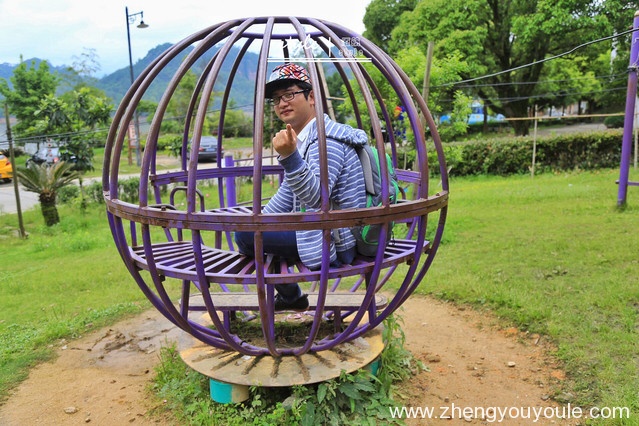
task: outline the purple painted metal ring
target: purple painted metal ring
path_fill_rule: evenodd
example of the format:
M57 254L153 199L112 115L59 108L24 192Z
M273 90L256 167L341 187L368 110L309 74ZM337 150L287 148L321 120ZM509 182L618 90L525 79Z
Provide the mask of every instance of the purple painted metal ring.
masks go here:
M317 19L298 17L258 17L222 22L195 33L163 52L138 77L118 107L106 144L103 177L103 191L115 244L130 274L153 305L177 326L210 346L247 355L293 355L332 350L378 326L416 290L433 261L443 235L448 203L448 178L441 142L428 107L409 78L387 54L365 38L336 24ZM271 113L263 99L268 72L283 61L303 64L308 70L314 91L323 102L316 102L316 116L334 115L335 100L328 93L327 77L340 79L345 90L344 101L352 104L354 126L366 130L380 153L389 153L405 194L396 205L389 202L387 188L381 207L355 210L330 210L325 129L318 125L322 206L319 212L264 214L260 212L269 189L267 176L282 177L282 168L271 160L264 149L265 119ZM253 259L239 254L233 244L234 231L254 231L256 252L262 252L262 231L323 229L322 267L310 271L303 263L266 256ZM151 120L142 159L138 201L123 200L119 183L119 165L126 148L126 135L139 103L157 80L171 78ZM214 167L206 167L196 160L201 141L213 124L218 153L231 151L225 144L239 88L251 87L252 105L242 105L251 114L254 144L250 160L218 158ZM330 267L330 229L355 226L364 223L383 223L380 248L374 258L357 257L351 265ZM301 283L310 294L311 308L304 316L308 332L300 342L285 345L277 339L283 325L273 309L274 284ZM176 118L181 128L181 169L160 174L156 168L162 138ZM169 117L169 103L188 90L190 99L182 117ZM247 336L238 325L241 319L256 321L258 334ZM414 161L411 169L401 169L406 151ZM382 188L387 187L388 169L382 160ZM393 118L396 106L404 116L404 121ZM327 333L322 326L329 322L334 326ZM429 183L431 174L437 178L437 186ZM250 84L242 77L247 75L254 79ZM250 197L240 195L250 187Z

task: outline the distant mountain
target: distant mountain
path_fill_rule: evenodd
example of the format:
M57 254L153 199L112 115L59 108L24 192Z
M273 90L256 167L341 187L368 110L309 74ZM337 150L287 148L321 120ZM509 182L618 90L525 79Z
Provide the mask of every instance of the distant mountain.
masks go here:
M3 63L1 64L0 65L0 78L5 79L9 82L10 77L12 76L15 65L7 63Z
M254 88L258 57L255 53L247 52L244 57L242 63L237 72L233 81L233 88L230 95L237 106L252 105ZM177 71L180 65L193 48L190 47L177 56L163 68L161 72L155 77L154 81L147 90L143 98L150 101L157 102L161 99L170 81ZM131 85L129 66L104 77L98 81L97 87L103 90L118 105ZM135 64L133 68L135 77L139 76L156 58L173 46L169 42L156 47L148 52L146 56ZM232 66L232 61L227 60L222 66L217 86L213 90L219 91L223 90ZM214 48L201 57L192 68L198 75L202 72L217 50ZM229 57L234 58L238 50L231 50Z
M244 56L242 63L237 72L233 82L233 87L230 96L237 106L253 105L253 101L255 78L255 71L257 67L257 54L248 52ZM131 85L129 67L127 66L101 78L92 84L103 90L113 101L117 107ZM142 98L156 103L160 100L168 84L178 69L180 64L193 48L187 49L171 61L154 80ZM150 50L145 57L134 64L134 76L137 76L159 56L174 45L170 43L164 43ZM222 82L217 84L214 90L219 91L223 90L232 66L232 61L228 60L223 64L218 81ZM199 74L205 69L207 63L212 59L216 49L211 49L194 65L193 70ZM11 86L10 78L18 65L4 63L0 65L0 78L5 78ZM64 76L68 71L68 66L53 67L49 62L50 70ZM37 68L43 59L33 58L23 61L30 65L33 60ZM233 59L238 51L234 49L230 53L229 57ZM70 88L62 85L59 90L65 91Z
M57 73L61 75L64 75L68 73L68 66L52 66L48 61L38 58L31 58L22 61L30 67L33 62L37 68L43 60L47 62L52 73ZM2 63L0 66L0 79L6 79L10 87L12 87L12 83L10 79L12 77L14 70L19 66L16 64Z

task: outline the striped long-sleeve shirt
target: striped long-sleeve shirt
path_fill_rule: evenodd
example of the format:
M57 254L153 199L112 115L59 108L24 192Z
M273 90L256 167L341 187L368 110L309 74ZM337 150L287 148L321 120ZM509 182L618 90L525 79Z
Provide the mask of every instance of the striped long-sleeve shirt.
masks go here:
M363 172L360 161L354 146L363 145L368 141L365 131L332 121L326 114L324 120L328 165L328 181L331 204L341 209L358 208L366 207L366 195ZM306 211L311 212L320 210L321 200L319 145L317 127L317 119L312 124L304 141L300 141L302 149L279 161L285 171L285 179L277 192L264 208L264 213L280 213ZM296 232L297 244L300 259L308 268L317 269L321 264L322 230L301 230ZM332 233L331 250L331 261L336 261L336 251L342 252L355 246L356 241L349 228L341 228Z

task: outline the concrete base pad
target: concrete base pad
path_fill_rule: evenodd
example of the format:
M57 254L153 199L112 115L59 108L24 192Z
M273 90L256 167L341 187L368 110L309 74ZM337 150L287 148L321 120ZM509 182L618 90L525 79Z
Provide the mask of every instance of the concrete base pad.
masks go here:
M284 387L322 382L339 376L342 371L351 372L367 367L378 358L384 347L381 327L376 327L364 336L339 345L330 350L314 353L308 353L301 356L285 356L278 358L267 356L249 356L212 347L203 343L186 333L180 337L178 345L180 356L189 367L219 382L249 386Z

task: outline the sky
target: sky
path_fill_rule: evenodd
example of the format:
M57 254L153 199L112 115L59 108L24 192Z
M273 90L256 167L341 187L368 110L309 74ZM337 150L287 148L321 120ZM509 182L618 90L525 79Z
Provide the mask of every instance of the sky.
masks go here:
M35 58L46 59L53 66L69 66L80 61L83 55L93 50L101 67L94 77L102 77L122 68L129 67L128 55L126 7L130 16L142 12L134 16L135 22L130 25L131 48L134 63L145 56L149 50L162 43L176 43L200 30L221 22L239 18L269 16L293 16L319 18L341 25L359 34L364 31L363 19L366 7L372 0L310 0L306 1L254 0L245 1L237 0L127 0L0 0L0 38L2 45L0 52L0 63L19 64L21 55L23 59ZM136 28L142 16L148 28L142 29Z

